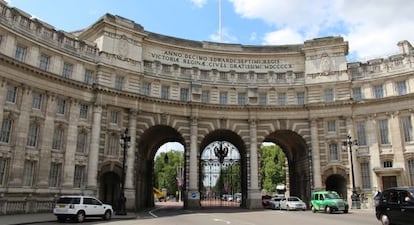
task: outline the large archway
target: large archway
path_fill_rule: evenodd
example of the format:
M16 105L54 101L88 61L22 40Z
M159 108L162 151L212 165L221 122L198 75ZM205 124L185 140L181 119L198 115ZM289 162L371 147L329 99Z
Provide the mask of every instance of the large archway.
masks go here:
M154 163L154 158L156 153L160 147L164 144L168 142L177 142L184 145L184 139L178 131L171 127L163 125L156 125L148 129L142 134L137 146L136 182L136 200L135 204L137 209L140 210L154 206L153 184L154 170L153 171ZM184 177L184 182L185 184L185 174ZM184 169L185 167L185 161L184 163Z
M241 138L235 133L229 130L217 130L212 132L204 138L200 145L199 164L199 186L201 198L200 203L201 207L246 207L247 191L247 178L246 155L246 148Z
M286 187L288 193L292 196L297 196L304 200L305 202L309 202L311 194L311 163L310 158L309 149L304 138L295 132L288 130L278 130L268 135L264 140L264 142L272 142L282 148L286 156L287 160L287 180L289 181Z
M341 175L337 174L333 174L328 177L327 178L325 182L326 186L326 190L332 191L336 191L342 198L347 199L347 180Z

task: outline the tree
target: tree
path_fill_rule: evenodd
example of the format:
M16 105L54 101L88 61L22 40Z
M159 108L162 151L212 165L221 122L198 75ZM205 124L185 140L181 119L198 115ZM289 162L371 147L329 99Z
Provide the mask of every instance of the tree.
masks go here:
M286 173L284 169L285 161L285 155L280 147L276 145L269 146L261 146L261 157L260 161L261 169L261 179L262 189L266 190L267 192L271 193L276 191L276 186L279 184L286 184Z
M160 154L155 158L154 167L154 175L155 173L154 182L154 186L161 190L163 188L167 189L168 194L176 194L179 188L177 179L179 167L183 167L184 164L183 151L172 150L168 152L164 152Z

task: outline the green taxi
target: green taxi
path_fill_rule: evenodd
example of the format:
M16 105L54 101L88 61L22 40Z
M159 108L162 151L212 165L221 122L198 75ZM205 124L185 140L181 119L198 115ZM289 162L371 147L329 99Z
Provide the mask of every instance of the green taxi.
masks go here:
M310 204L312 212L321 211L323 211L327 213L332 213L336 211L343 211L344 213L348 213L349 205L346 201L339 196L337 192L333 191L320 191L312 193L311 202Z

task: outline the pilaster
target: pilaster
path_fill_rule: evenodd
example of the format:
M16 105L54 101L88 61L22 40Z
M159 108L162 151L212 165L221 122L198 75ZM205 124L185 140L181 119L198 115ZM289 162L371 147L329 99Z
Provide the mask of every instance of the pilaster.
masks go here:
M130 146L127 153L126 171L125 188L128 189L133 189L133 179L135 164L135 159L136 139L136 133L137 115L137 111L133 110L130 110L129 117L129 129L128 127L130 138L131 136Z
M261 198L261 194L260 190L258 176L259 178L258 167L258 157L257 150L258 152L257 139L257 125L255 119L249 119L250 142L250 156L249 161L250 163L248 180L250 180L248 187L248 198L246 203L247 208L252 209L258 208L262 208Z
M323 189L322 185L321 166L320 156L319 143L318 132L317 121L318 120L314 119L311 122L311 132L312 152L312 157L313 179L314 181L313 186L313 190L318 190Z
M99 152L99 144L101 128L102 109L102 105L95 105L93 109L93 118L92 127L91 142L89 155L88 162L88 171L87 188L92 190L96 189L97 185L98 160Z

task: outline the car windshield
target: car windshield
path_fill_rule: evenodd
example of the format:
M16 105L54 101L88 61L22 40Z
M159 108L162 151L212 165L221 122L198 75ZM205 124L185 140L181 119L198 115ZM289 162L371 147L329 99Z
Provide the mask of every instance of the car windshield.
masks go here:
M80 198L73 198L66 197L62 198L59 198L57 201L58 204L79 204L80 202Z
M340 196L338 194L334 193L327 193L329 194L325 194L325 198L328 199L340 199Z
M290 197L289 196L288 201L301 201L296 197Z

